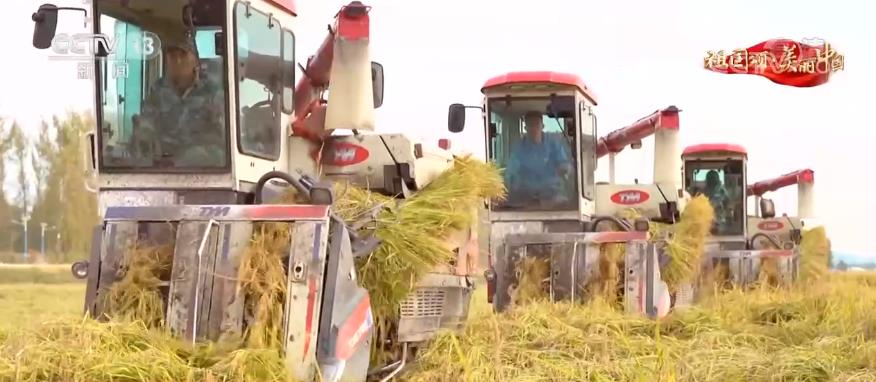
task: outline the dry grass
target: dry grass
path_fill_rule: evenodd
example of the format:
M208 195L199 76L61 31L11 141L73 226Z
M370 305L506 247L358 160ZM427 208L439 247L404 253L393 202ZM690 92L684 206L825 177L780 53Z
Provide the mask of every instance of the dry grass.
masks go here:
M4 284L23 283L28 284L32 283L41 284L56 284L85 283L73 277L70 270L71 264L44 264L40 265L28 264L0 264L0 283Z
M21 283L8 284L0 283L0 332L37 325L42 322L58 318L75 319L81 315L83 307L85 287L85 283L53 284Z

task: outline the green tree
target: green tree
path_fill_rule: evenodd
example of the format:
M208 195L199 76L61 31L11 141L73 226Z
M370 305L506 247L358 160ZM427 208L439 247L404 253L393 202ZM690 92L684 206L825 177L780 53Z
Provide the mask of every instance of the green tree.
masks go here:
M24 219L24 216L29 216L32 208L32 204L30 196L31 180L29 175L28 168L31 164L31 143L18 123L13 121L11 128L8 134L8 142L10 149L7 154L7 159L17 168L16 182L17 194L15 199L12 219L18 222L22 222L28 225L27 245L26 249L31 250L35 249L34 242L35 234L33 221L28 219ZM25 238L22 231L18 231L17 238L14 246L17 252L25 249ZM21 225L16 225L17 230L21 229Z
M29 177L27 172L27 168L30 164L30 143L19 125L14 121L9 132L9 143L11 146L11 152L9 152L9 159L14 163L18 170L16 179L18 188L17 204L21 211L25 213L29 212L29 184Z
M86 176L81 154L83 137L93 123L93 118L75 113L70 113L63 119L53 118L54 139L51 138L51 129L46 123L42 127L38 138L33 144L34 151L40 159L33 164L35 173L43 174L38 187L37 205L34 206L33 217L37 244L39 239L39 223L44 222L56 227L57 231L47 236L53 237L60 233L61 241L47 247L57 247L59 251L50 258L54 261L68 261L86 257L90 246L92 227L98 223L96 194L89 192L85 186Z
M39 136L33 144L32 167L35 177L36 185L35 200L31 217L34 231L30 236L36 249L42 239L40 229L40 223L45 223L49 226L45 238L46 252L50 254L49 260L57 260L59 253L51 254L51 248L57 248L58 243L54 239L57 225L60 220L60 211L58 187L47 187L53 182L57 182L57 174L52 172L52 168L58 161L58 148L50 133L52 129L45 121L41 124Z
M6 193L5 187L1 187L6 178L6 158L11 148L11 144L7 130L7 125L5 120L0 117L0 252L12 251L12 245L11 234L14 234L11 230L17 228L9 222L12 217L12 213ZM0 261L10 261L11 259L0 257Z
M57 126L58 137L57 142L58 149L57 160L52 167L56 172L55 176L57 191L60 214L59 229L62 237L61 248L69 256L64 260L69 260L70 256L85 257L90 247L92 229L99 221L97 209L97 196L86 188L86 175L84 169L83 157L81 153L84 134L94 125L94 120L89 116L72 113L64 120L59 122Z

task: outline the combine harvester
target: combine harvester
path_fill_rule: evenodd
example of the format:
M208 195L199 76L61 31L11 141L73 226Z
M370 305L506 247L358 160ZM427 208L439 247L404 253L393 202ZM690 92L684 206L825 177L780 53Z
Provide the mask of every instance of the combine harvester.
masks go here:
M546 259L550 269L545 288L552 300L584 301L588 294L588 283L598 278L602 244L625 243L623 303L628 312L654 317L663 317L669 310L669 295L660 275L658 244L648 241L649 220L641 219L631 224L610 214L602 215L598 213L602 201L595 180L598 144L596 137L596 97L577 75L553 72L512 72L489 79L481 88L484 98L482 106L449 105L448 129L455 134L464 130L466 108L479 108L484 114L487 159L506 169L507 200L490 204L489 268L486 273L488 299L497 311L504 311L512 302L512 291L519 286L522 261L527 258ZM552 156L542 154L527 158L527 153L517 146L526 133L533 139L541 138L556 145ZM513 170L527 166L530 160L546 160L550 157L555 160L556 177L534 174L518 177ZM610 221L622 227L621 231L595 231L602 221ZM526 118L544 128L526 132L523 126ZM669 201L676 202L676 191L670 188Z
M259 222L288 222L294 227L286 267L287 278L282 350L291 376L298 380L363 381L370 376L389 380L406 365L410 346L424 342L441 329L458 329L466 318L472 284L469 280L472 230L464 230L446 243L457 252L457 260L428 275L402 306L394 333L375 333L369 296L356 277L353 258L370 254L380 244L376 238L359 238L332 211L333 194L325 180L344 180L383 194L404 198L414 194L455 163L447 150L428 151L399 134L360 134L374 131L374 111L383 101L383 67L369 60L369 8L356 0L341 8L323 44L303 69L304 75L295 85L295 37L291 28L297 15L291 0L220 1L190 0L135 2L116 0L95 0L91 9L61 8L44 3L34 15L34 47L46 50L55 37L59 10L81 10L92 16L94 33L116 33L115 49L100 48L95 53L94 99L99 129L89 135L87 150L89 177L96 183L102 222L95 230L90 260L74 266L74 274L88 279L84 311L99 319L106 309L102 299L118 279L117 271L128 248L143 240L173 246L172 273L164 283L165 322L173 334L187 341L213 341L225 332L244 333L249 323L243 315L237 269ZM194 97L202 97L201 109L165 114L161 120L150 120L145 105L170 62L171 48L177 53L193 48L197 57L181 71L183 78L198 66ZM311 201L306 205L259 205L277 177ZM393 363L369 372L372 341L391 342L403 349ZM127 76L111 76L120 61L126 65ZM169 77L180 77L180 70L170 71ZM331 134L340 130L353 131L346 135Z
M742 146L720 143L689 146L679 153L679 109L671 105L638 121L634 124L612 132L600 139L598 157L608 156L610 181L597 186L598 199L610 202L596 205L600 215L616 214L625 208L632 208L651 220L672 223L668 218L677 219L686 202L693 195L705 192L708 173L713 171L717 181L727 192L726 205L716 206L716 221L706 249L703 273L712 272L716 266L723 263L729 270L732 282L741 286L757 280L761 262L767 258L777 259L779 278L786 283L797 278L799 255L795 246L765 246L754 240L762 236L750 218L746 220L746 195L753 191L744 187L747 177L747 152ZM615 185L614 166L616 155L628 147L638 150L642 145L641 140L654 134L654 184ZM673 298L673 306L689 305L696 300L695 285L684 285ZM677 195L666 195L677 190ZM678 199L674 203L669 197Z
M684 149L682 156L686 189L692 196L701 193L708 195L707 189L715 186L723 188L726 196L723 203L711 202L716 210L716 220L712 230L712 240L706 250L706 272L710 272L721 263L728 268L730 279L736 285L745 286L759 280L761 266L767 258L775 261L777 276L781 284L788 284L797 279L799 271L799 251L794 247L778 248L761 246L758 242L751 240L751 229L747 215L747 150L740 145L724 143L708 143L690 146Z

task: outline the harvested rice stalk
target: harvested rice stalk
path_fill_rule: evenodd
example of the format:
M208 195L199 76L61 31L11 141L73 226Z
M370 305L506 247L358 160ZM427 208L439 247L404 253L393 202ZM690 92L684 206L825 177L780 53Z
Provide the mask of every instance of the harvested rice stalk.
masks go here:
M762 287L778 287L781 283L778 260L776 257L767 257L761 259L760 270L758 276L758 284Z
M831 252L830 245L824 226L819 226L802 232L802 239L800 245L800 265L801 263L800 276L801 280L808 281L823 279L829 273L830 256Z
M696 294L698 301L707 298L712 298L722 291L733 288L733 285L730 279L730 272L728 266L725 262L719 262L710 269L695 278L699 281L694 285L697 285L695 294Z
M124 275L122 279L112 284L109 292L104 298L103 302L106 309L106 315L112 319L135 320L141 321L150 328L162 327L165 319L165 305L159 287L162 282L170 279L170 274L174 248L173 244L145 247L136 242L132 247L123 253L121 271Z
M526 256L515 264L515 271L517 279L517 286L513 285L509 286L509 294L512 306L515 306L545 299L547 292L546 282L549 283L550 271L550 264L547 258Z
M680 284L692 281L700 271L701 263L705 248L705 242L709 235L714 219L714 210L706 196L698 195L690 200L681 214L680 221L671 227L671 233L666 243L666 252L671 261L660 270L663 281L667 284L670 292L676 292Z
M625 243L610 243L600 245L599 272L593 283L595 293L592 295L597 296L610 305L617 307L621 307L622 303L621 296L623 292L623 275L625 250Z
M590 292L591 300L599 300L612 306L621 307L622 302L621 297L622 293L623 273L626 248L626 243L608 243L600 245L600 253L598 265L599 271L594 276L587 287ZM617 217L629 221L633 221L639 218L642 214L634 208L628 208L618 212ZM611 221L605 221L596 226L596 231L607 231L624 229L616 223Z
M476 207L485 199L504 197L504 186L499 172L494 165L478 161L470 157L456 158L453 167L439 176L431 183L408 199L398 202L394 199L353 187L345 187L337 194L336 211L348 222L358 221L363 215L377 207L375 223L362 229L365 234L373 233L383 242L376 251L366 258L357 260L357 269L361 282L369 291L376 320L386 319L391 320L397 317L399 305L423 276L437 266L447 264L454 258L454 254L447 246L445 241L455 230L466 229L477 225Z
M282 336L284 307L287 278L284 263L288 255L292 232L292 225L288 223L269 222L260 224L254 227L255 235L245 253L238 271L239 286L245 298L244 315L248 325L245 335L247 347L257 349L280 349L284 342Z

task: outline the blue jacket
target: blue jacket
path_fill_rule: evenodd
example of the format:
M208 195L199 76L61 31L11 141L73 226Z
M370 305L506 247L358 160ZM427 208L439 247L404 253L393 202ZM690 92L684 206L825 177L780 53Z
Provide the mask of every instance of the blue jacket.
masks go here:
M540 144L535 143L526 135L513 146L510 157L504 172L505 182L511 193L544 192L551 194L559 193L561 186L561 178L557 173L560 168L569 164L569 155L564 143L559 137L545 134Z

